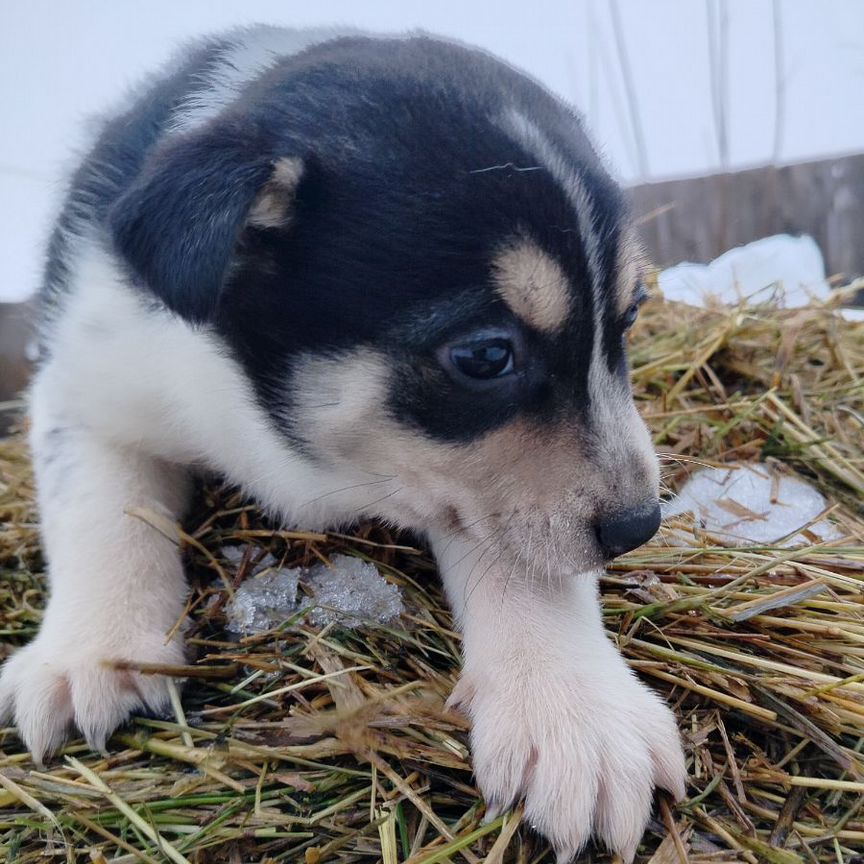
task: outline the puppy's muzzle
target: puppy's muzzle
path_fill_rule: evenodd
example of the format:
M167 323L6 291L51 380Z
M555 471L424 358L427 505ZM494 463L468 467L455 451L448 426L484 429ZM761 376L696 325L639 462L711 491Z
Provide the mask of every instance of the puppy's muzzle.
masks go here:
M605 559L610 560L638 547L649 540L657 531L660 525L661 515L659 504L652 502L638 507L618 512L606 517L595 525L597 539Z

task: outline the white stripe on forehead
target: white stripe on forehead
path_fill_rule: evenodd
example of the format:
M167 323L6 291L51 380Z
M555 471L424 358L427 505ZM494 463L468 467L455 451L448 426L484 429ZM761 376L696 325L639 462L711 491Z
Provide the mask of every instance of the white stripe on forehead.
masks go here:
M591 284L592 305L594 314L594 335L589 373L589 389L592 406L602 405L620 388L609 374L602 350L604 307L602 294L603 278L600 250L601 240L597 231L594 204L589 193L578 174L536 124L513 107L504 112L499 122L500 127L545 167L567 195L575 211Z
M602 269L594 206L588 191L578 175L535 123L515 108L505 110L498 122L500 128L522 146L546 168L568 197L575 211L581 239L585 252L592 292L595 321L599 322L602 316L602 305L600 296L602 284Z

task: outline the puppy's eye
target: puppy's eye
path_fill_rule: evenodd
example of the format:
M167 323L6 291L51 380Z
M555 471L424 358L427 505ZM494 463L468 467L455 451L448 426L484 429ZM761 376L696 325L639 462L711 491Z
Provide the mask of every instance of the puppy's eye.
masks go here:
M637 319L641 303L633 303L626 311L623 316L622 321L625 332L630 330L634 325Z
M491 338L449 347L449 361L458 372L470 379L486 381L506 376L514 372L514 354L513 347L509 340L501 338Z
M623 315L621 321L625 333L631 329L636 322L640 308L649 296L647 290L644 286L640 285L635 291L633 303L628 308Z

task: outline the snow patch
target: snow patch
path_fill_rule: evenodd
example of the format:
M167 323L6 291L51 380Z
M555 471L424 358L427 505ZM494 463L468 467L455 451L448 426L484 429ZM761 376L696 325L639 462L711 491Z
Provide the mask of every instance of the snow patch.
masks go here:
M664 506L664 518L690 512L706 531L731 545L772 544L795 546L821 541L838 540L842 535L836 526L826 520L815 521L828 506L826 499L814 488L799 478L777 474L764 465L743 465L726 468L709 468L700 470L690 478L676 498ZM811 538L799 532L806 526Z
M351 628L373 625L385 625L394 621L404 612L401 589L382 578L375 565L350 556L333 555L330 567L322 563L309 568L279 568L275 558L268 554L255 566L250 577L237 589L226 610L230 630L248 635L261 633L276 627L309 606L308 620L318 627L332 623ZM224 550L225 557L236 566L243 557L243 551L239 546ZM297 595L300 581L309 588L312 596Z
M769 303L786 309L806 306L814 300L826 300L830 294L822 254L814 239L809 236L774 235L730 250L706 265L685 262L662 271L658 276L660 290L667 299L703 307L712 301L735 305L745 300L751 304Z
M707 264L684 262L661 271L658 276L658 286L666 299L700 307L715 303L735 305L745 301L750 305L768 304L787 309L803 307L815 302L824 302L831 297L831 289L827 281L823 256L815 240L809 235L795 236L784 234L771 236L731 249ZM864 321L864 309L843 307L835 310L839 316L854 323Z
M255 575L255 571L235 592L226 609L229 630L246 635L258 634L275 628L298 612L297 597L299 579L303 571L302 568L276 568L262 574L260 565L254 569L261 575Z

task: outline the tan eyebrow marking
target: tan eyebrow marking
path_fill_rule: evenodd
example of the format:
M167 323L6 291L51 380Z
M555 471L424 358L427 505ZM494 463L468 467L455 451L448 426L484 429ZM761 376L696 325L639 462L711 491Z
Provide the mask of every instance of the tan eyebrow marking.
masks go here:
M492 263L492 275L498 293L516 315L532 327L543 332L554 333L563 328L570 310L570 299L569 282L560 264L531 240L520 238L505 246L498 252Z

